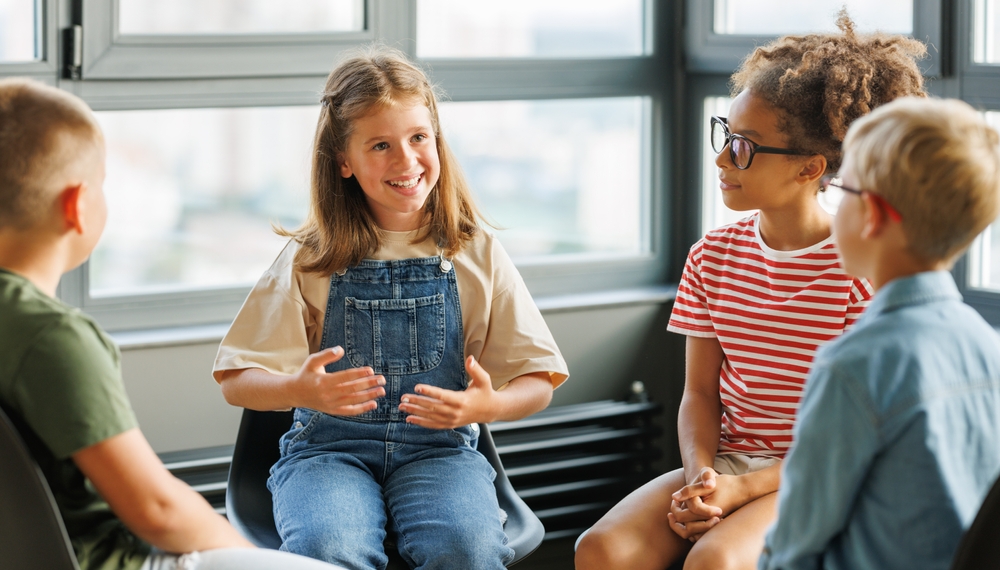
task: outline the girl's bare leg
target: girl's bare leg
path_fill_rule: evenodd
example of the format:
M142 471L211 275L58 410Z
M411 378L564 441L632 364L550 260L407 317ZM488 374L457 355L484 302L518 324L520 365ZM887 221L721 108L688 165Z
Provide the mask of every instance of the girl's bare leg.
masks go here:
M684 570L756 570L758 560L762 551L766 532L776 516L777 492L763 496L745 505L732 513L703 535L690 550L684 566Z
M669 526L667 516L670 511L671 495L685 485L683 469L678 469L653 480L634 491L616 505L597 522L581 539L576 550L575 563L578 570L598 569L603 570L623 569L632 570L663 570L686 553L693 545L673 532Z

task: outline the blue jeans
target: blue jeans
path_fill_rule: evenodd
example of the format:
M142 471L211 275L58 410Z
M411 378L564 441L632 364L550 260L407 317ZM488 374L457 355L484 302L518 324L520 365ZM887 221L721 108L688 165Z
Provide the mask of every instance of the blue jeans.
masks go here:
M493 481L496 473L482 455L474 449L467 430L429 430L401 422L363 423L297 408L295 426L282 440L282 459L274 466L267 486L272 490L277 528L284 542L280 548L352 569L384 569L388 560L383 547L388 528L395 528L398 552L412 569L473 570L502 569L515 555L507 546ZM449 438L453 445L441 446L442 436ZM353 439L343 439L342 434L350 429ZM387 430L401 430L392 434L387 445Z

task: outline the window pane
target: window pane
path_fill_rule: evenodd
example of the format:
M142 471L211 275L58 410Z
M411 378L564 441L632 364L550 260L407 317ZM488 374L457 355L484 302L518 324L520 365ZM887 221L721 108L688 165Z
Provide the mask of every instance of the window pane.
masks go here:
M1000 29L1000 3L996 0L975 0L974 35L974 60L978 63L1000 63L1000 39L997 34Z
M473 2L450 0L417 0L417 55L422 58L533 57L551 58L636 56L644 54L643 21L644 0L507 0L503 2Z
M119 31L124 34L166 35L175 34L250 34L357 31L364 29L364 15L363 0L297 0L293 2L276 2L272 0L119 0Z
M457 157L475 194L477 203L486 216L502 228L496 232L507 251L517 257L574 253L637 253L644 250L644 129L646 98L633 97L600 99L490 102L452 102L441 105L442 123L450 146Z
M714 31L718 34L762 35L766 36L799 33L837 31L835 23L837 12L844 6L861 31L879 30L883 32L909 34L913 28L913 0L882 0L875 2L868 0L811 0L807 2L800 0L714 0Z
M90 295L103 296L253 284L270 264L286 241L271 231L271 222L290 228L298 227L308 209L308 186L312 140L318 113L317 106L264 108L115 111L97 113L107 141L107 175L105 187L109 209L108 227L90 262Z
M27 62L39 59L36 16L38 9L37 0L0 0L0 62Z
M968 254L969 276L969 283L971 287L995 290L1000 290L1000 219L990 226L973 242ZM1000 129L1000 112L985 112L987 122L995 128Z

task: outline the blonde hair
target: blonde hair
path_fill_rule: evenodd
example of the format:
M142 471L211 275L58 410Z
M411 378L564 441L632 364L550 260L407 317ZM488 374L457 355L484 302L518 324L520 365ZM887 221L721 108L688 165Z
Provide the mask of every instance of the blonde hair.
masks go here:
M28 229L45 216L55 192L62 189L47 187L52 176L61 172L72 161L79 157L79 146L67 147L66 134L75 137L71 144L80 141L99 141L102 137L100 129L91 111L83 101L70 94L32 79L22 78L0 79L0 228Z
M841 143L851 123L876 107L903 96L925 96L922 75L915 61L926 55L926 47L916 39L882 33L862 34L855 31L855 25L842 8L836 21L840 32L782 37L765 46L756 48L743 62L730 81L733 96L746 89L769 103L778 113L779 129L786 137L789 147L805 154L821 154L827 159L827 172L838 171L841 161Z
M295 259L296 267L307 272L329 274L357 264L363 259L377 251L380 245L379 229L368 207L364 193L354 177L346 179L341 176L338 157L346 151L354 121L376 108L417 100L427 106L430 112L440 166L440 176L424 207L428 224L414 242L433 237L448 257L455 255L478 231L477 219L479 215L464 177L441 132L435 93L426 76L399 51L380 46L372 46L360 54L343 61L328 77L322 96L322 108L315 137L311 179L311 207L306 222L299 229L292 231L277 229L278 234L292 238L301 245Z
M844 141L845 154L851 157L860 188L881 196L900 212L910 251L917 258L928 262L949 261L960 255L976 236L997 218L1000 208L1000 137L971 106L961 101L903 98L878 109L852 126Z

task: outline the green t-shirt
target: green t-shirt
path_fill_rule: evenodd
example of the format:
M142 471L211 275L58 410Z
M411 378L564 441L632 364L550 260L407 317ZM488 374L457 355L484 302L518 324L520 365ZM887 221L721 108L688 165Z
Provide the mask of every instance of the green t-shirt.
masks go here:
M118 348L95 322L76 309L48 296L23 277L0 268L0 402L18 426L33 456L39 464L56 500L82 570L138 569L148 555L150 547L131 533L115 515L70 458L73 453L136 427L137 423L122 383Z

